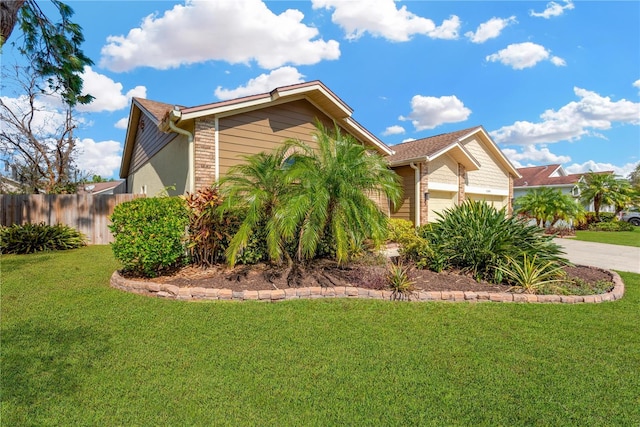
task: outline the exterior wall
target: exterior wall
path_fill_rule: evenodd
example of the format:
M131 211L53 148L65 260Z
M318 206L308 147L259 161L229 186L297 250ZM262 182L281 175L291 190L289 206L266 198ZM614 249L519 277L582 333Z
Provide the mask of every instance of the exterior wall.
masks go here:
M210 186L216 181L215 176L215 119L210 117L206 117L195 120L194 145L194 149L195 153L194 157L195 175L194 180L195 190Z
M159 151L154 157L128 176L127 181L127 193L138 194L144 193L143 189L146 188L146 194L149 196L156 196L160 194L169 186L175 186L175 190L169 190L168 195L177 195L184 194L188 187L188 142L185 136L180 135Z
M419 198L416 203L420 208L420 225L426 224L428 222L430 205L430 200L425 200L424 194L429 192L429 188L431 177L430 175L431 167L430 163L419 163L420 173L420 193Z
M460 204L464 202L466 196L465 192L466 178L466 168L462 164L458 164L458 192L457 203Z
M136 133L134 148L131 159L129 171L131 173L135 172L145 164L176 137L176 133L163 133L158 128L147 116L141 114Z
M312 133L316 130L314 124L317 117L330 128L334 126L329 118L307 101L300 100L278 105L263 109L235 115L219 119L219 153L220 177L224 176L232 166L239 164L243 161L243 156L272 151L283 143L286 139L293 138L301 140L314 147L315 143L312 138Z
M447 155L445 154L429 162L428 166L429 172L429 183L437 183L457 185L458 183L458 165L456 161Z
M413 202L415 191L415 171L409 166L402 166L393 169L401 178L403 193L403 199L400 205L391 210L391 218L405 219L413 222L415 219L415 205Z
M499 162L492 153L488 151L484 144L476 137L463 142L464 146L479 163L481 165L479 170L471 171L467 171L467 188L466 192L469 193L469 188L476 189L490 190L490 192L482 191L483 194L491 195L497 191L502 191L502 196L508 196L509 182L509 175L501 166Z
M442 213L445 209L449 209L455 206L457 199L457 192L437 191L429 191L429 198L428 203L429 209L428 216L425 218L427 222L433 222L438 221L439 218L437 217L436 213Z
M477 201L483 201L494 207L499 210L504 207L508 207L508 196L487 195L479 194L467 194L467 199Z

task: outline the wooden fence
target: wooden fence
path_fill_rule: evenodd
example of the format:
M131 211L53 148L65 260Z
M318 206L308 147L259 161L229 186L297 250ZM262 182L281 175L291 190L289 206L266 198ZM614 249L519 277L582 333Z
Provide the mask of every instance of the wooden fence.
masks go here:
M29 223L44 223L49 225L64 224L77 229L85 235L89 244L107 244L113 241L113 237L108 228L109 218L116 205L145 195L121 194L109 195L75 194L73 195L0 195L0 224L4 226Z

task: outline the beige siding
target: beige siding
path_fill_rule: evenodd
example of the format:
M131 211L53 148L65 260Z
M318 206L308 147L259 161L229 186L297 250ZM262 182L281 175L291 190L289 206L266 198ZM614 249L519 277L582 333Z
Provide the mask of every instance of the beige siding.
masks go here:
M286 139L293 138L301 140L315 146L312 135L315 130L314 124L317 117L328 126L332 127L332 121L319 110L306 101L296 101L288 103L219 119L219 152L220 178L228 172L229 168L241 162L243 156L272 151L282 144Z
M136 134L134 147L130 164L129 173L135 172L143 166L152 157L176 137L176 133L163 133L158 128L147 116L141 114Z
M491 152L486 147L483 142L476 137L462 143L475 159L479 162L480 166L479 170L467 172L467 186L491 189L500 189L505 191L505 194L508 194L509 184L509 178L508 174L501 166L499 162Z
M500 196L496 196L476 194L467 194L467 199L477 201L484 201L497 209L501 209L506 206L508 202L508 197Z
M127 193L141 194L143 187L146 187L146 194L149 196L156 196L160 194L169 186L175 186L175 190L168 191L169 195L177 195L184 194L188 189L187 177L188 165L188 145L187 138L181 135L176 138L161 150L149 161L128 176L127 181Z
M458 181L457 172L458 174L458 165L456 161L447 155L445 154L429 162L429 184L437 183L457 185Z
M453 192L441 191L429 191L429 196L428 205L429 211L428 218L428 222L434 222L440 220L436 214L437 212L442 214L445 209L449 209L455 206L456 201L457 197L457 193Z
M402 166L394 169L394 170L401 178L403 193L403 197L401 205L391 210L391 217L413 221L415 220L415 204L413 200L415 193L415 171L409 166Z

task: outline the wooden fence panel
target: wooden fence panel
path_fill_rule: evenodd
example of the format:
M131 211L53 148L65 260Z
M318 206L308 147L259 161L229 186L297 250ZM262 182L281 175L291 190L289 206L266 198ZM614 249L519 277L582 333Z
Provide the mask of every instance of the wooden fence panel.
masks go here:
M145 195L122 194L106 195L80 194L82 195L0 195L0 225L7 226L15 224L38 223L43 222L49 225L63 224L77 229L86 236L89 244L107 244L113 241L113 237L108 228L110 216L117 205Z

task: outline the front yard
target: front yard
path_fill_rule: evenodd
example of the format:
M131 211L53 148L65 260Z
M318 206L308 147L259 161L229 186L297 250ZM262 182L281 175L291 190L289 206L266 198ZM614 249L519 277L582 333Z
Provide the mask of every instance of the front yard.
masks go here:
M363 300L302 300L277 303L198 303L152 299L109 288L109 276L118 266L108 246L95 246L71 251L23 256L2 255L1 391L3 425L514 425L640 425L640 349L640 275L620 273L627 288L621 301L597 304L561 305L549 304L415 303Z
M612 244L628 246L640 247L640 227L634 227L633 231L620 231L614 232L596 231L580 230L576 231L576 240L587 241L591 242Z

